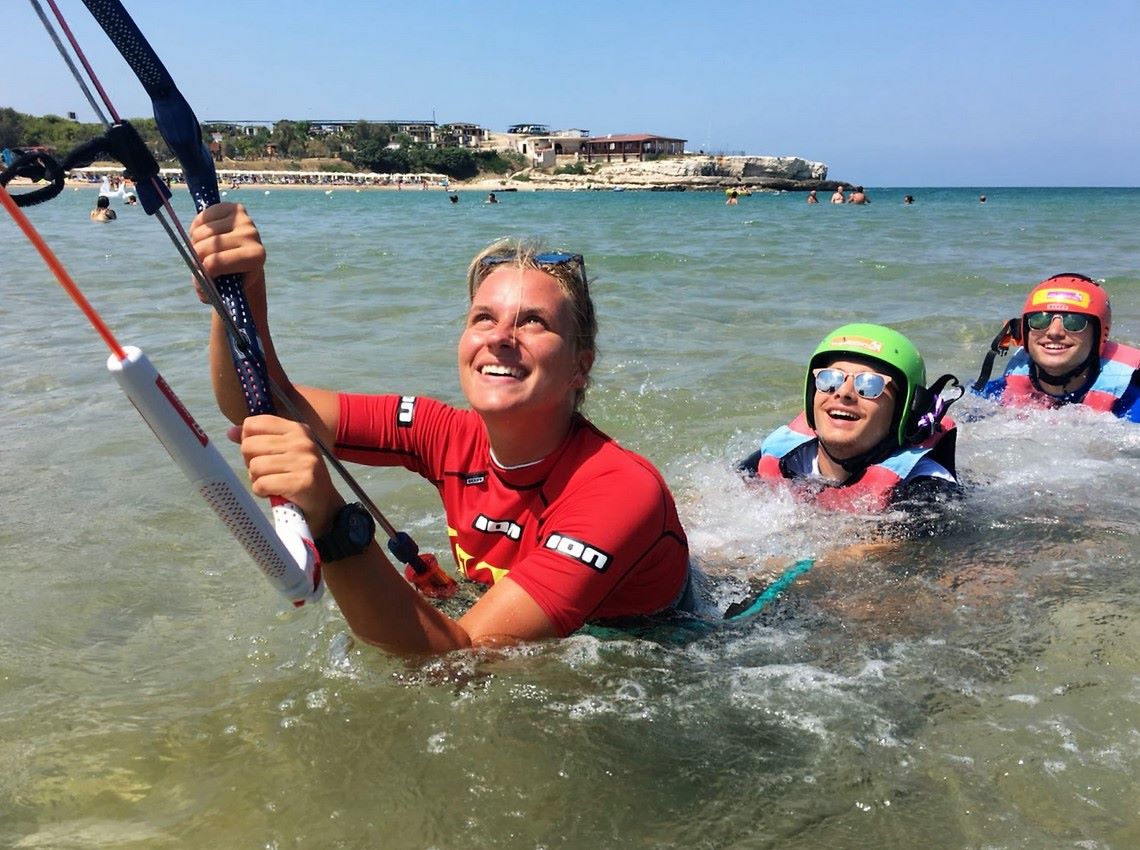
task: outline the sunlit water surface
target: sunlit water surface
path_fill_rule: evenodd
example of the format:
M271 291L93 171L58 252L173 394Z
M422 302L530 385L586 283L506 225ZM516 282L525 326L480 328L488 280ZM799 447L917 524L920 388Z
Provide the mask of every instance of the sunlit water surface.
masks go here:
M884 321L913 337L926 356L930 378L948 371L972 380L989 340L1039 278L1077 270L1109 281L1117 338L1140 343L1140 190L993 190L932 190L876 189L870 207L806 207L801 195L756 195L727 208L716 194L504 193L494 207L472 192L452 206L440 192L230 192L253 209L269 247L273 332L294 379L356 390L430 394L459 404L455 358L467 259L495 236L536 234L586 255L601 318L600 355L586 411L601 428L657 463L674 489L693 546L723 606L802 556L822 559L763 619L680 643L574 637L482 661L467 654L408 664L352 642L332 599L297 614L284 606L174 467L104 371L105 349L13 226L0 224L0 466L4 593L0 644L0 845L24 848L481 848L1129 848L1140 846L1140 570L1140 427L1077 410L1016 415L973 400L960 403L959 463L970 494L950 511L948 536L877 546L870 519L829 515L738 479L731 465L795 412L806 358L826 331L848 320ZM208 317L159 226L131 207L109 226L87 221L95 190L79 190L29 213L121 340L143 348L232 462L240 462L213 407L203 358ZM432 551L446 552L441 511L431 489L401 471L359 469L359 477L392 519Z

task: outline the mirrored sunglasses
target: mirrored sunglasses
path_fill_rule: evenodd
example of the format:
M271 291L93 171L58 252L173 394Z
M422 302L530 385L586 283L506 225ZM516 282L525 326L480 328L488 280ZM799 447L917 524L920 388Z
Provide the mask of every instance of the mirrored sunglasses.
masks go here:
M1025 317L1028 327L1035 331L1043 331L1051 325L1054 317L1060 317L1065 330L1071 333L1079 333L1087 327L1090 317L1084 314L1067 312L1063 313L1053 313L1041 311L1029 314Z
M583 255L574 253L559 251L536 253L533 258L538 267L554 267L574 263L577 267L577 276L582 286L587 286L587 281ZM491 267L497 265L516 261L518 255L511 253L484 257L480 262L481 267Z
M840 370L832 368L823 368L813 370L816 391L823 393L833 393L841 388L849 376L852 378L855 392L862 398L870 400L879 398L885 391L891 378L871 371L860 372L850 375Z

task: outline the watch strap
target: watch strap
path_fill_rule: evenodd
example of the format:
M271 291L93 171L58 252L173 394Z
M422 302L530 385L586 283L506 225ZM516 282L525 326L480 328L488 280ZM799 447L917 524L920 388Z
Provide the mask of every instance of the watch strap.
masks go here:
M334 515L332 524L328 531L315 540L314 544L322 563L332 562L360 554L371 544L375 531L375 523L371 515L361 503L348 503L340 508Z

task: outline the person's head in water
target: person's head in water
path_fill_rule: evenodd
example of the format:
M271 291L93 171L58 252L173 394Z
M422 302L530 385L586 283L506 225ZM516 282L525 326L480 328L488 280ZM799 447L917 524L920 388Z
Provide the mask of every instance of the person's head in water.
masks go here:
M1020 331L1022 344L1035 369L1035 377L1047 390L1062 387L1082 375L1099 360L1109 336L1111 324L1111 309L1107 292L1095 281L1084 275L1064 272L1041 282L1030 291L1023 306Z
M101 210L109 208L109 198L101 194L97 199L96 204L96 208Z
M480 366L478 358L472 354L479 346L492 344L481 339L483 303L497 304L507 311L511 303L521 310L525 299L537 305L542 298L550 314L541 317L548 326L545 334L529 333L530 324L519 324L511 343L523 354L533 355L535 360L532 369L521 363L529 378L540 374L540 366L561 362L561 367L547 370L555 378L548 390L552 398L569 389L572 409L577 410L584 400L597 350L597 319L587 280L584 259L580 254L545 250L536 242L505 238L489 245L472 260L467 274L468 292L473 314L460 344L461 384L473 408L480 409L467 390L478 385L476 380L465 381L466 365L477 371ZM527 317L523 314L515 317L516 323L524 322ZM527 343L541 338L543 347Z
M848 324L826 335L811 357L806 374L804 411L808 424L817 434L822 451L845 470L852 472L876 462L909 442L915 423L916 399L925 394L926 372L922 356L910 340L892 328L871 324Z

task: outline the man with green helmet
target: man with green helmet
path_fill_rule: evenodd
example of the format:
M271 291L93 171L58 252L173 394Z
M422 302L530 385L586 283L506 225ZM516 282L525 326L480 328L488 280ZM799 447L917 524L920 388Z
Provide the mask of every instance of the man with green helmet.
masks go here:
M956 377L945 374L928 389L924 360L909 338L886 326L859 323L844 325L826 336L810 358L806 374L803 412L791 423L778 429L763 441L761 448L738 466L749 475L769 479L799 479L817 485L808 489L819 503L829 507L880 510L892 504L958 491L954 456L956 429L946 410L962 393ZM957 396L943 399L942 390L949 385L960 390Z

